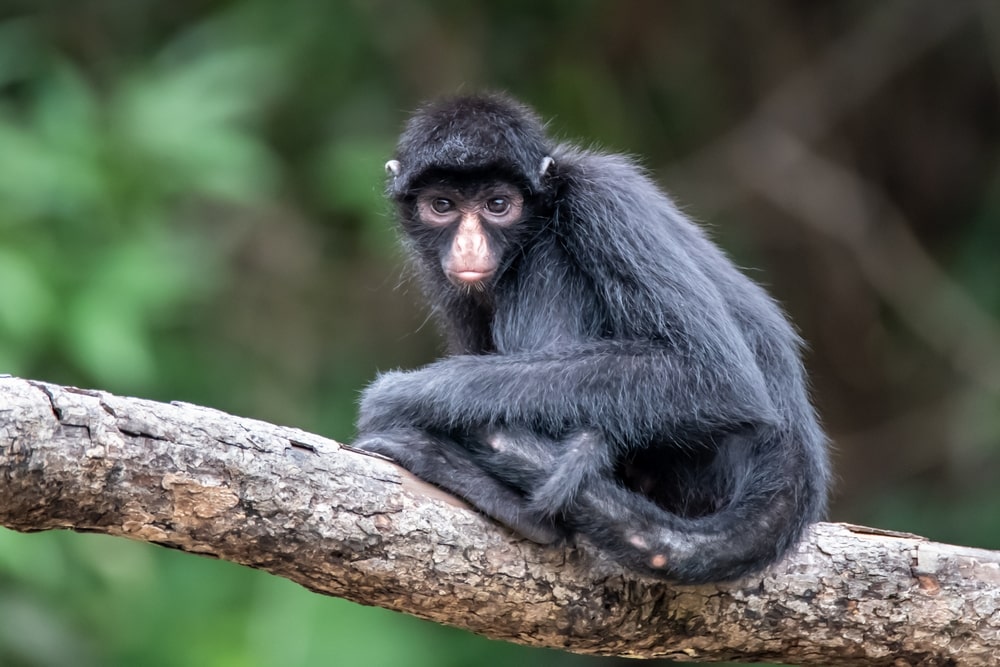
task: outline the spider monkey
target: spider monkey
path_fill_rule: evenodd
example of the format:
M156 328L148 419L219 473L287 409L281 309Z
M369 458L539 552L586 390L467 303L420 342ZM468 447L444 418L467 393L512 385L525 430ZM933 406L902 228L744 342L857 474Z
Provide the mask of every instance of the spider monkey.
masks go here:
M825 439L809 400L797 336L777 304L753 282L628 158L551 141L534 111L502 94L450 98L423 106L408 120L388 169L388 194L397 206L404 242L421 286L447 336L450 355L415 371L384 373L364 391L355 446L389 456L420 477L458 495L526 537L546 544L578 532L633 571L685 583L731 580L755 572L780 558L824 512L829 475Z

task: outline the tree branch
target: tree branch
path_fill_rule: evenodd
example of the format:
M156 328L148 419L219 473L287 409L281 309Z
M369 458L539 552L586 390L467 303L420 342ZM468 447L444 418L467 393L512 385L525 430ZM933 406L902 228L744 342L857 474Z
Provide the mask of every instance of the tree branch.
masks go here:
M939 544L911 535L838 524L818 524L797 551L764 574L726 585L675 586L629 574L600 557L589 546L543 547L524 541L390 463L315 435L186 404L167 404L0 376L0 524L22 532L64 528L122 536L212 556L269 571L318 592L400 611L508 641L595 654L706 660L779 661L804 665L996 665L1000 661L1000 553Z

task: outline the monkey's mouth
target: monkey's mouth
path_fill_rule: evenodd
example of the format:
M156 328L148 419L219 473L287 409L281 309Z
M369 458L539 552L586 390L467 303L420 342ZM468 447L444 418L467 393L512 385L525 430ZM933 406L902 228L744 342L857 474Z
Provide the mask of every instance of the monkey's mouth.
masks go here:
M490 278L495 272L491 270L487 271L463 270L465 271L448 272L448 276L451 281L458 286L470 286L484 281Z

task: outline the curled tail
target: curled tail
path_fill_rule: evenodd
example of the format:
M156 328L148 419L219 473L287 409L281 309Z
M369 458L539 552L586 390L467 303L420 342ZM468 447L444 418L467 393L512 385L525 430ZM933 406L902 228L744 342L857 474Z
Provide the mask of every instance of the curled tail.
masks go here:
M572 510L567 515L572 528L588 537L619 563L637 571L683 583L700 583L730 580L759 571L779 559L798 542L808 524L820 518L825 508L826 478L825 464L812 453L821 449L807 442L808 433L767 431L727 435L719 444L709 465L698 468L674 467L688 478L676 480L682 488L690 488L698 497L673 497L667 506L654 502L656 496L623 487L618 478L605 476L582 485ZM712 497L717 501L711 508L704 502Z
M481 449L477 459L491 474L518 487L528 501L526 509L536 520L565 526L586 537L616 561L635 571L684 583L732 580L760 570L776 561L798 542L807 524L820 518L825 508L826 472L821 432L807 428L785 430L748 426L741 430L704 438L684 437L685 444L671 443L644 448L626 461L612 462L612 450L602 433L586 429L557 440L518 429L499 430L487 439L489 446Z

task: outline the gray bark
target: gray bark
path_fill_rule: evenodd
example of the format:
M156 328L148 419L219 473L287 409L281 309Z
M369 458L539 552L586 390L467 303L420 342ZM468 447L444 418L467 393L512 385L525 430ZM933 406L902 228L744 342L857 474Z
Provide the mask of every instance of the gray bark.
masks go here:
M317 592L396 610L503 640L593 654L684 659L692 661L768 661L804 665L1000 665L1000 553L935 543L916 536L841 524L818 524L798 550L763 574L725 585L678 586L631 575L603 558L587 545L542 547L523 540L383 459L348 449L322 437L187 404L166 404L0 376L0 525L25 532L61 528L105 533L215 556L285 577Z

